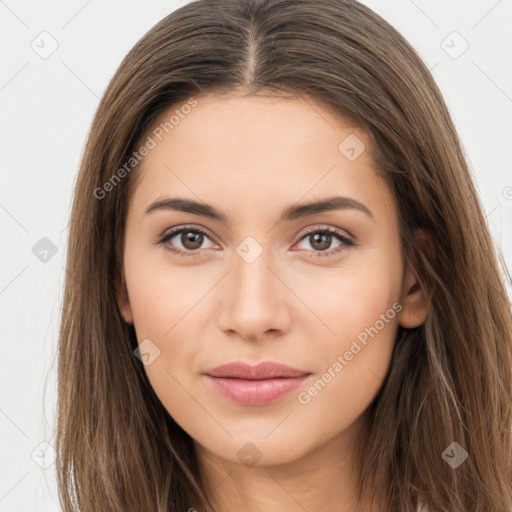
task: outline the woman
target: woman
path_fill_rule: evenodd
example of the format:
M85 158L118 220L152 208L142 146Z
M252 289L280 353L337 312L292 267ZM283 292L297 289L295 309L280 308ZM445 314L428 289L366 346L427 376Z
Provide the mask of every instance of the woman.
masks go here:
M511 310L496 255L454 125L437 86L420 58L399 33L372 11L353 0L289 1L198 0L181 7L152 28L127 55L105 92L95 116L77 180L71 222L59 358L59 412L57 444L60 498L65 511L287 510L509 512L512 506L512 371Z

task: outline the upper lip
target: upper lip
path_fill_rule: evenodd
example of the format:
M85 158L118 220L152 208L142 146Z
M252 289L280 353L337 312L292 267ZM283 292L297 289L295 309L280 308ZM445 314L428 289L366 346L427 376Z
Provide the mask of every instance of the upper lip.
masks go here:
M282 364L275 362L270 361L260 363L256 365L252 365L241 362L233 362L222 365L204 373L212 377L220 377L237 378L253 380L289 377L302 377L310 374L310 372L304 371Z

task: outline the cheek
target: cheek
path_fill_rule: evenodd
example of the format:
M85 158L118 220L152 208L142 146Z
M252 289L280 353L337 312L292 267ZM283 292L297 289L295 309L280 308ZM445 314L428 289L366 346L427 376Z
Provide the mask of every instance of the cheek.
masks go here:
M186 267L172 267L165 255L158 261L152 261L150 265L144 255L132 253L130 257L125 259L126 276L135 330L138 342L148 339L157 347L153 349L158 355L152 363L144 367L154 391L165 406L174 411L191 405L187 401L185 389L190 389L192 381L201 369L197 359L204 349L204 339L200 335L201 329L210 319L208 305L208 293L218 278L211 275L211 270L205 269L200 273L194 266Z
M364 258L350 260L343 268L337 269L332 278L322 280L324 285L309 289L310 306L328 329L327 335L315 337L316 374L318 378L311 386L303 388L298 400L312 414L319 417L331 415L333 426L361 414L373 399L381 386L389 367L398 327L398 318L401 307L399 302L402 270L400 253L391 247L386 250L381 248L365 252Z
M163 341L172 336L173 332L187 316L205 293L206 282L197 276L192 266L185 268L173 268L165 251L160 248L156 250L152 247L146 250L138 248L136 244L127 244L125 255L125 266L126 278L134 324L138 340L154 337Z
M166 410L192 435L201 435L195 429L204 422L204 412L191 397L193 378L196 367L195 358L200 349L198 336L196 332L197 316L201 309L201 299L205 294L207 288L196 283L195 278L183 280L183 272L171 271L168 266L153 266L151 270L140 267L139 279L134 277L130 291L130 300L136 334L139 343L147 339L151 340L153 350L156 355L144 368L152 388ZM132 277L139 273L134 265Z
M382 385L389 368L398 328L398 317L400 306L394 284L385 278L378 284L373 280L369 280L365 286L348 280L344 281L345 289L337 291L336 300L331 299L330 308L323 308L323 319L336 334L317 338L315 344L315 379L299 390L297 397L300 410L300 426L306 429L319 429L324 437L328 438L345 429L365 411L377 394ZM328 300L327 294L323 299ZM320 304L320 297L316 304Z
M398 322L397 305L393 310L393 306L400 298L402 268L400 254L391 247L385 248L381 247L353 256L337 268L324 275L320 281L313 273L310 279L302 281L300 292L313 313L321 320L325 328L326 336L318 340L326 351L341 350L354 339L358 337L363 338L366 331L377 323L377 327L385 337L389 334L391 338Z

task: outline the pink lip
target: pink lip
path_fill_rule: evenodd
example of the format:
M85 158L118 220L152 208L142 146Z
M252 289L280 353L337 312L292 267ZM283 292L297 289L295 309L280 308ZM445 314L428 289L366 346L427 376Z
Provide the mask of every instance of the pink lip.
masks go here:
M311 373L273 362L264 362L254 366L239 362L233 362L218 367L212 370L207 371L206 375L217 391L236 402L245 405L264 405L275 401L287 394L302 384Z

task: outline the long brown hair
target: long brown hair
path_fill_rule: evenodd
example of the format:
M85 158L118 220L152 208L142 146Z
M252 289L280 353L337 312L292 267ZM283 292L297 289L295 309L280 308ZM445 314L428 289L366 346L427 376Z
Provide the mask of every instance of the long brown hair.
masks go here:
M128 53L106 89L95 116L82 159L73 200L59 350L57 450L58 484L63 511L104 512L209 510L209 491L199 472L192 439L168 414L153 391L140 362L132 353L138 344L133 326L124 322L116 303L116 288L122 266L124 225L128 202L139 167L133 156L158 117L166 109L200 100L205 93L281 94L311 98L363 128L374 143L368 148L376 169L387 179L399 207L402 245L405 261L413 266L431 306L425 323L416 329L399 328L389 372L369 409L369 429L359 444L360 493L384 493L394 512L413 512L423 502L430 512L512 511L512 316L503 276L456 130L438 87L416 51L389 23L355 0L197 0L180 7L155 25ZM446 462L445 451L466 450L468 458L456 468ZM429 249L422 248L414 234L421 227L433 238Z

